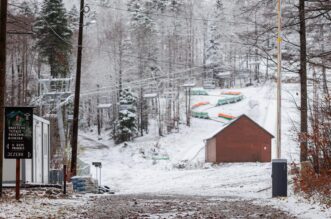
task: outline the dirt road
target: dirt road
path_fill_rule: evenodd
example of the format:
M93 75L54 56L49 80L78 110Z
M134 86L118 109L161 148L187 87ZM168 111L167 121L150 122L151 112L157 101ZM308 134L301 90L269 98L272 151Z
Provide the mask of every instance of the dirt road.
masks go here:
M284 218L296 218L283 211L271 207L254 205L248 201L241 201L230 199L221 199L201 197L171 196L153 196L147 195L131 196L118 196L104 196L92 197L84 207L85 208L75 209L77 217L84 218L110 218L114 219L121 218L132 218L136 219L159 218L199 218L203 219L212 218L275 218L279 219ZM70 209L66 209L66 212L70 212Z

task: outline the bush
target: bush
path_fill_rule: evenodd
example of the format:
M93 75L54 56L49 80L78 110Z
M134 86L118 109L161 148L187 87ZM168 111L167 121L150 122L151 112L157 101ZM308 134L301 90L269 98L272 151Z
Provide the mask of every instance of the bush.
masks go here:
M312 164L308 161L309 162L303 162L301 166L301 171L297 173L294 179L294 188L295 192L303 192L306 198L311 199L311 198L317 200L326 205L331 206L331 170L325 171L321 171L318 175L315 171Z

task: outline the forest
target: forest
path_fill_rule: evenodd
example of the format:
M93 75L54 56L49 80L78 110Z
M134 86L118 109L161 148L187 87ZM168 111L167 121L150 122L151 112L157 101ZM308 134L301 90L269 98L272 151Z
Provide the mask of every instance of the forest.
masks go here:
M157 123L159 137L178 132L182 124L190 126L191 118L191 87L218 88L242 88L276 82L300 84L299 102L295 102L297 112L300 116L300 121L293 123L293 133L285 133L294 136L300 149L300 161L308 163L309 168L299 174L295 181L297 188L312 196L316 192L330 195L331 169L331 98L330 94L331 64L331 0L282 0L281 47L282 58L281 67L282 77L277 79L277 1L271 0L103 0L86 0L84 8L82 70L82 75L79 112L79 130L89 130L96 126L99 134L111 130L109 136L117 144L133 141L137 137L148 134L152 120ZM70 145L77 58L79 19L78 1L46 0L42 1L32 0L23 1L15 0L8 2L7 37L7 67L5 103L9 106L34 106L38 115L50 120L52 128L51 144L56 146L52 147L53 163L55 168L59 162L56 155L66 152L70 161Z

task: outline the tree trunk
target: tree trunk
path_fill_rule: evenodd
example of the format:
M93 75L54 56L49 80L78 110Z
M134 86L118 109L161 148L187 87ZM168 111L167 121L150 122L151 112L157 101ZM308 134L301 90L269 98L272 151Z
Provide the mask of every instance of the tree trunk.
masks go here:
M300 25L300 29L299 34L300 32L300 74L301 96L301 105L300 109L301 115L300 136L301 134L300 141L300 161L302 162L307 160L307 141L305 136L307 133L308 122L307 121L307 65L306 42L306 37L305 14L305 0L299 0L299 13Z
M12 79L11 84L11 106L14 106L15 102L15 76L14 61L14 50L11 55L11 81Z
M0 128L1 132L0 137L0 198L2 195L2 183L3 177L2 179L3 171L3 144L4 116L4 111L6 84L5 85L6 79L6 34L7 12L7 0L1 0L0 3Z

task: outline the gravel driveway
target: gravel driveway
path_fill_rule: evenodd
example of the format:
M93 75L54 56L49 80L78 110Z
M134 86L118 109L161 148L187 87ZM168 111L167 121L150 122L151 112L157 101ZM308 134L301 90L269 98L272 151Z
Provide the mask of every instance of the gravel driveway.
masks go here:
M283 211L271 207L254 205L248 201L241 201L230 199L220 199L203 197L181 196L171 196L135 195L115 195L113 196L105 196L91 197L84 208L76 209L77 216L80 218L110 218L114 219L119 218L163 218L201 218L205 219L210 218L275 218L279 219L284 218L296 218Z

